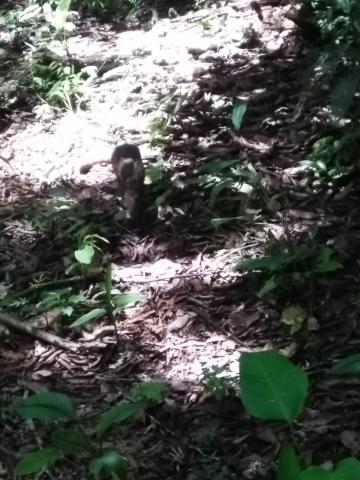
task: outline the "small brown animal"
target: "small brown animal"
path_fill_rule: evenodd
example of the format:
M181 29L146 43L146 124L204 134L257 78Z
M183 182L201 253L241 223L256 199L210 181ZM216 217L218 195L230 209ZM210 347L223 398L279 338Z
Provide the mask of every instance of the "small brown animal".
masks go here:
M115 148L111 157L110 162L117 179L119 187L119 193L121 197L124 208L129 212L131 220L134 224L140 226L142 222L144 189L144 169L139 148L135 145L129 144L123 144ZM104 160L83 165L80 169L80 174L87 174L95 163L105 163Z

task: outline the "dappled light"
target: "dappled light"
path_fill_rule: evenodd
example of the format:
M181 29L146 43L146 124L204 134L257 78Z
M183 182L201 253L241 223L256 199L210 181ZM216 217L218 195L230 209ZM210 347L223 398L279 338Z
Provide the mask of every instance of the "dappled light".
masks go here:
M357 52L359 13L355 0L332 2L326 0L188 1L134 0L10 0L0 6L1 111L0 132L0 478L75 479L94 478L192 480L252 480L360 479L358 402L359 344L358 326L359 168L357 157L359 125Z

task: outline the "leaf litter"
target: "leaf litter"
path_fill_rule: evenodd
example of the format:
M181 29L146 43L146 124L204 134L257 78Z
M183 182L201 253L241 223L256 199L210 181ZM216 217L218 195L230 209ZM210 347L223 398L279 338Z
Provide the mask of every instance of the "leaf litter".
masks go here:
M13 295L14 301L34 294L37 302L42 289L30 286L31 282L46 282L51 289L68 285L80 288L96 306L102 265L84 282L71 271L74 251L78 246L71 235L89 225L109 241L114 283L119 290L135 292L145 298L134 307L123 310L116 320L122 344L115 351L113 329L104 320L72 333L59 315L54 315L55 328L49 318L46 330L84 346L80 353L4 330L0 334L1 403L5 405L23 396L24 391L40 391L45 388L69 394L80 404L85 421L102 412L106 405L128 397L132 384L148 378L163 379L172 387L164 402L146 417L123 427L110 438L114 446L129 458L131 478L204 480L210 478L271 478L271 471L284 431L278 424L259 424L248 416L231 389L220 402L204 390L203 377L215 367L230 375L237 375L239 353L257 349L287 349L295 343L294 356L309 367L314 391L300 423L299 440L307 457L318 456L325 461L356 450L358 382L350 378L345 399L343 378L324 379L323 373L332 358L357 348L355 297L347 267L337 279L297 293L291 303L305 305L320 321L316 336L303 330L295 340L280 322L281 313L290 305L273 304L255 296L256 277L232 271L239 259L262 255L269 235L281 237L288 232L304 234L315 212L325 240L347 235L342 220L351 205L351 192L336 203L325 220L322 202L301 170L294 171L317 127L311 119L320 97L315 90L306 96L301 53L302 46L280 7L264 9L269 25L262 22L246 2L230 2L220 8L190 12L174 19L162 19L147 32L113 32L111 28L92 25L93 37L72 36L68 47L87 64L110 62L109 53L124 62L106 71L90 92L86 109L44 122L44 112L22 117L1 135L2 149L10 151L15 174L2 164L0 219L2 230L0 245L2 296ZM160 160L159 184L149 186L148 198L159 203L160 221L141 233L128 231L114 214L117 209L111 172L106 166L98 166L84 180L78 173L80 165L90 160L106 159L119 138L139 144L149 171ZM0 470L6 479L12 470L14 454L36 442L34 432L6 409L1 414ZM53 478L88 478L81 463L68 470L54 469ZM225 177L233 180L227 184L220 171L206 165L217 158L237 161L241 168L228 164ZM359 234L355 231L346 239L349 253L357 251ZM232 111L232 98L245 99L247 107ZM264 191L248 163L267 180ZM279 214L285 197L289 211L285 217ZM25 316L33 316L30 306L23 310ZM237 133L231 132L231 115Z

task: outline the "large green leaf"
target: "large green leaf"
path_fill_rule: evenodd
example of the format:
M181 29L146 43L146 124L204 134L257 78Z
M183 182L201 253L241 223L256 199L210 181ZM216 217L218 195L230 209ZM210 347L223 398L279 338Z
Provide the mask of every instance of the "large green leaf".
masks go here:
M95 251L94 247L90 244L84 244L83 246L74 252L74 255L76 259L79 263L87 265L91 264L93 258L95 253Z
M331 473L330 478L332 480L360 480L360 461L354 458L350 457L338 462L335 470Z
M96 427L96 431L98 436L102 436L107 430L117 423L121 423L131 417L145 410L146 405L142 402L135 402L133 403L127 403L116 405L105 412L102 415Z
M308 386L308 381L307 376L303 370L296 366L289 360L275 351L264 351L266 352L248 353L242 354L240 360L240 376L241 398L247 410L253 415L259 418L269 420L282 420L290 422L296 418L302 410L305 402Z
M334 256L334 252L330 248L326 247L322 247L319 252L319 253L314 271L321 273L326 273L336 271L342 268L342 264L338 262Z
M70 326L70 328L78 327L86 324L93 320L94 320L100 317L106 313L106 310L103 308L96 308L87 313L83 315L73 322Z
M360 354L355 354L348 356L343 359L339 360L331 369L331 373L342 374L346 373L351 374L359 374L360 372Z
M59 429L52 433L51 439L54 445L59 448L70 453L76 451L89 451L93 448L90 440L85 434L80 431L69 429Z
M49 447L38 451L25 455L16 466L15 470L15 474L21 476L39 472L44 469L55 463L59 459L63 458L62 452L55 448Z
M98 478L104 472L109 472L114 474L113 479L124 480L127 478L127 463L126 458L121 455L115 451L106 451L99 457L92 460L89 466L90 472Z
M124 308L130 305L133 305L140 301L144 298L142 295L135 293L129 293L125 294L121 294L113 297L113 302L115 306Z
M331 473L317 466L310 466L310 467L300 473L298 480L331 480Z
M279 458L279 463L277 473L277 480L297 480L300 473L300 468L299 464L294 447L290 444L286 444L281 447Z
M25 418L30 419L34 418L41 419L60 419L58 418L74 419L76 415L75 405L69 397L61 393L47 392L43 392L32 395L28 398L21 401L16 405L16 412Z

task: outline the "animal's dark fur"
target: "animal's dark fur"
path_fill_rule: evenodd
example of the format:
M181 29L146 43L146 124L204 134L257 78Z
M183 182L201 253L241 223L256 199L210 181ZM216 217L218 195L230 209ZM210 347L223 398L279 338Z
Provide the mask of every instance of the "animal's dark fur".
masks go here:
M144 169L139 148L135 145L125 144L115 148L111 158L111 163L119 185L119 191L124 207L129 211L131 219L135 224L140 225L142 220L144 189Z
M117 179L119 187L119 193L121 197L123 206L128 210L131 219L135 225L141 225L142 221L144 186L144 169L139 148L135 145L129 144L124 144L116 147L112 154L110 162ZM80 169L80 174L86 174L90 171L94 164L105 162L99 161L83 165Z

